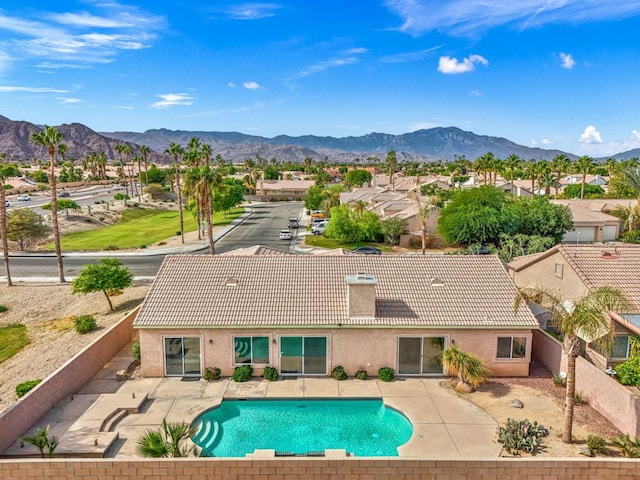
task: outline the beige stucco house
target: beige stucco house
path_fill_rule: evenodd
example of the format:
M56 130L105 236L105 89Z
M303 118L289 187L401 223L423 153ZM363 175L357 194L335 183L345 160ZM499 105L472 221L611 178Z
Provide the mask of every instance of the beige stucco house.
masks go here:
M362 369L375 376L381 367L393 367L399 376L443 375L442 350L452 344L483 357L494 376L526 376L529 372L532 331L539 326L529 308L514 312L515 287L497 256L339 255L253 255L245 250L238 255L179 255L166 257L134 323L140 337L143 376L200 376L206 367L219 367L224 375L231 375L235 367L248 364L254 368L254 375L260 375L265 366L273 366L284 376L328 376L334 366L342 365L350 376Z
M545 252L516 258L508 264L508 270L517 286L538 286L553 292L565 300L575 300L583 296L593 289L603 286L613 286L621 290L629 299L635 307L635 312L622 314L617 312L611 313L615 329L615 343L610 355L604 355L587 346L586 355L592 362L604 368L618 364L629 358L630 337L640 335L640 245L589 245L559 244Z

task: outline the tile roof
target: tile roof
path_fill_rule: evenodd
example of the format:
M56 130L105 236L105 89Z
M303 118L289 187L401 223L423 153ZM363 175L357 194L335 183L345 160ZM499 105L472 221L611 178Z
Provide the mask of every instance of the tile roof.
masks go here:
M268 246L260 245L255 245L255 246L243 248L240 248L223 253L220 255L241 255L245 256L264 255L295 255L288 251L282 250Z
M538 324L528 308L514 313L515 286L496 256L410 255L369 256L365 255L315 256L170 255L166 257L135 321L135 327L334 327L338 324L357 326L399 326L501 328L536 328ZM348 318L346 276L362 272L376 276L376 318ZM442 281L432 285L434 277Z

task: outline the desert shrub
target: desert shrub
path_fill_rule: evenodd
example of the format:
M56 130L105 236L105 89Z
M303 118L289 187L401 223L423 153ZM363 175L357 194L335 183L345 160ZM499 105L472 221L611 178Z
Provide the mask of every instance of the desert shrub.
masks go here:
M368 378L368 373L365 371L367 370L358 370L355 374L355 378L361 380L367 380Z
M633 230L631 231L625 232L622 236L622 240L627 243L632 243L636 244L640 243L640 230Z
M277 369L273 367L269 366L265 367L263 372L262 377L270 381L277 381L279 375Z
M116 245L107 245L105 248L105 250L119 250L119 247Z
M141 358L141 353L140 342L136 342L132 345L132 349L131 352L134 359L139 362Z
M6 312L8 309L9 308L4 305L0 305L0 313Z
M43 381L40 379L35 379L33 380L26 381L17 385L15 389L16 397L21 398L36 386Z
M343 367L339 365L335 367L334 367L331 373L331 377L335 379L336 380L344 380L348 377Z
M640 386L640 356L636 356L616 366L615 370L617 380L624 385L633 385Z
M379 379L382 381L388 382L393 380L395 376L395 371L393 368L389 367L383 367L379 369L378 374Z
M176 236L180 236L182 232L180 231L182 230L177 230L176 232Z
M114 194L114 200L126 200L130 198L129 195L122 193L116 193L118 194Z
M220 368L216 367L206 367L205 371L203 376L204 380L209 381L216 380L220 379L221 373L221 372Z
M627 458L636 458L640 457L640 439L636 438L636 440L631 440L628 434L624 434L614 438L613 442L620 450L623 456Z
M601 455L606 453L606 440L602 437L595 435L589 434L586 441L587 445L591 451L593 455Z
M586 398L580 393L582 392L575 392L574 397L574 404L577 405L586 405L588 402Z
M139 248L142 249L144 249L148 246L145 244L141 244Z
M85 334L93 331L97 329L97 324L95 320L92 316L88 315L85 315L74 318L74 327L77 333L81 334Z
M236 382L245 382L250 380L253 372L253 368L249 365L245 365L236 367L232 375L232 380Z
M497 440L509 454L518 455L522 452L535 453L541 442L539 439L548 435L546 428L538 424L535 420L532 424L529 420L517 420L508 418L504 427L498 427L497 436Z
M564 387L566 384L565 378L564 378L558 374L553 373L552 377L553 385L559 388Z

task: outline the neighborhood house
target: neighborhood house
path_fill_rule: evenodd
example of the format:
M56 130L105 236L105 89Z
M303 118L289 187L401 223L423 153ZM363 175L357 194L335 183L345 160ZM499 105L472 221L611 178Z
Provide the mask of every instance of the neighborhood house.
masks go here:
M375 376L381 367L393 367L398 375L443 375L442 352L449 344L478 355L495 376L525 376L529 374L532 333L539 325L528 307L514 312L515 285L496 256L434 256L296 255L183 255L166 257L134 323L140 337L143 377L201 376L207 367L219 367L224 375L231 375L237 366L251 365L258 376L266 366L275 367L282 376L327 376L335 366L341 365L350 376L360 369Z

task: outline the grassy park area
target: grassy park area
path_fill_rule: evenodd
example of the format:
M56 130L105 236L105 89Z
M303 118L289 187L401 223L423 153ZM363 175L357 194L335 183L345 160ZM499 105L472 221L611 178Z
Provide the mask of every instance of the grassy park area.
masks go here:
M30 343L27 333L27 329L26 325L16 324L0 327L0 363L1 363L10 358L21 350Z

